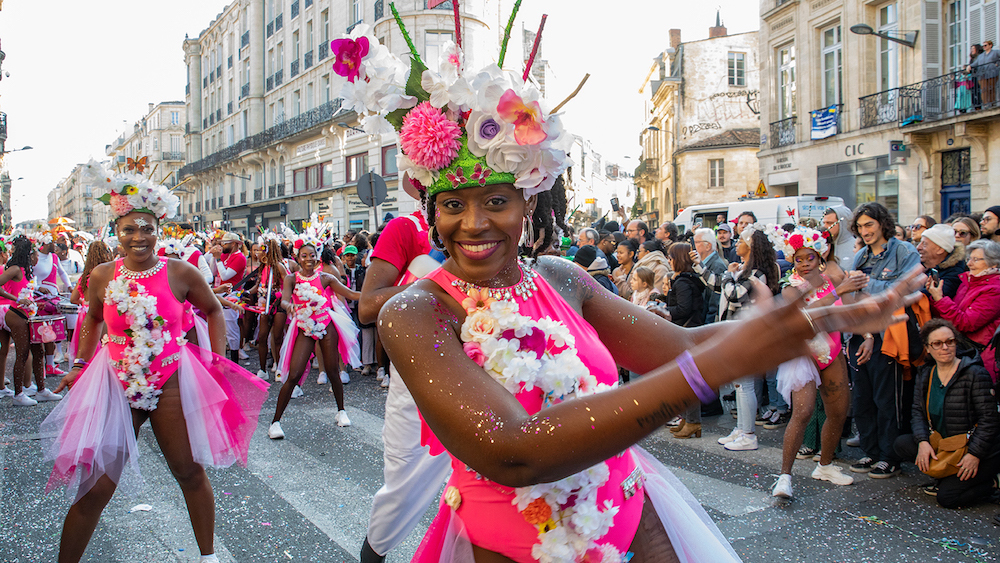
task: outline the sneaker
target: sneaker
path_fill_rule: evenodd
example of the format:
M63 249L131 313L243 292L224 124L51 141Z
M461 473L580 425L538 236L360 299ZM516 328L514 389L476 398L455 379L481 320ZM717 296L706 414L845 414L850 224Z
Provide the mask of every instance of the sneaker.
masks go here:
M323 372L320 372L317 379L317 383L323 385L321 384L326 384L328 383L328 379L327 375L325 371L321 371Z
M317 359L313 359L312 363L311 364L312 369L317 369L319 368L318 361Z
M732 430L730 434L717 440L720 445L725 445L735 440L742 435L743 435L743 431L737 427Z
M43 389L34 396L34 400L38 402L57 401L61 400L63 396L55 393L47 389Z
M340 373L340 377L342 384L346 384L350 383L350 377L347 371L341 371Z
M938 493L939 487L938 483L935 482L921 487L922 492L927 495L936 497Z
M246 360L250 358L250 357L247 353L247 352L242 349L238 349L238 358L241 360Z
M37 392L37 386L33 381L31 385L27 387L23 387L22 391L25 395L29 397L34 396Z
M380 383L380 387L384 388L388 388L390 384L390 376L386 373Z
M814 449L807 446L802 446L796 454L796 459L801 460L810 459L819 452Z
M4 387L6 388L0 389L0 397L13 397L14 393L12 389L8 388Z
M296 385L295 386L291 394L291 398L299 398L303 396L304 394L300 386Z
M778 415L776 410L772 407L768 407L765 411L756 418L755 423L756 426L763 426L767 422L771 421L773 417L776 421Z
M776 429L781 428L787 426L789 419L790 421L791 414L789 411L784 413L776 413L774 417L770 420L764 423L763 426L764 429Z
M868 457L864 457L854 464L850 465L850 471L857 473L866 473L870 472L875 464L875 462L872 458Z
M734 451L746 451L758 449L758 441L755 434L741 434L739 437L724 446L727 450Z
M45 374L51 376L63 376L67 374L67 372L63 371L56 364L51 366L46 366L45 370Z
M846 445L852 447L860 447L860 438L859 433L855 433L855 434L846 440Z
M257 377L265 381L267 381L269 377L266 371L264 370L258 370L257 375Z
M681 416L677 416L672 419L666 423L666 426L672 428L677 428L683 425L684 420Z
M28 396L23 392L13 397L13 404L16 406L32 406L37 405L37 401Z
M345 410L339 410L335 418L336 422L339 427L347 427L351 426L351 422L349 419Z
M778 498L792 499L793 493L791 482L791 474L781 474L772 489L772 496Z
M275 382L282 383L285 381L285 374L284 374L279 371L275 372Z
M828 481L836 485L842 486L851 485L854 481L853 477L843 473L839 467L832 464L826 465L817 464L811 475L813 479Z
M275 440L284 439L285 435L281 427L280 422L276 421L271 424L268 431L268 435L270 439Z
M891 464L885 461L880 461L874 465L869 473L869 478L879 479L883 479L892 477L900 473L900 469L898 465Z
M386 377L386 373L384 368L380 367L379 367L376 372L376 379L378 382L382 382Z

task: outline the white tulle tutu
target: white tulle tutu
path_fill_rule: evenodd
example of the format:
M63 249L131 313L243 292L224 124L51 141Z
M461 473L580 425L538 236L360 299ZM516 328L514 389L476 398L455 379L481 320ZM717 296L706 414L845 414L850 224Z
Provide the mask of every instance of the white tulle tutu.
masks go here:
M810 382L814 383L818 389L821 385L821 378L815 362L812 357L803 356L780 364L777 371L776 380L776 388L787 404L792 405L792 392L797 391Z
M338 343L338 350L343 362L355 368L361 368L359 331L349 313L344 315L341 308L335 306L328 309L332 321L327 327L328 331L332 329L336 330L339 336ZM292 353L294 349L295 342L301 335L296 321L292 320L279 352L279 371L285 375L289 374Z

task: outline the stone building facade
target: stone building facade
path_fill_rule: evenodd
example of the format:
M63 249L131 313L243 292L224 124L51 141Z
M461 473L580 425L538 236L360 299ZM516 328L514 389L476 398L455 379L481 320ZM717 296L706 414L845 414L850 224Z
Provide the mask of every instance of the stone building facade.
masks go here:
M314 213L341 233L349 229L375 229L389 211L395 215L410 213L420 205L398 188L396 135L368 135L357 129L356 114L341 109L333 84L330 41L361 24L372 26L376 38L399 56L409 51L385 0L235 0L198 37L185 40L184 50L188 68L186 138L188 162L179 172L188 193L181 194L183 218L200 228L211 226L247 233L276 226L279 222L300 224ZM463 46L466 52L466 68L477 68L495 60L512 0L474 0L461 3ZM427 10L426 0L399 0L395 5L423 59L433 69L446 42L455 38L451 1ZM385 178L389 196L377 210L367 206L357 197L357 180L364 172L375 172ZM508 48L510 53L524 52L523 33L514 33ZM525 61L508 56L505 67L520 71Z
M47 195L48 215L49 220L59 217L67 217L76 222L71 226L78 230L94 232L107 225L110 220L109 207L95 200L106 193L106 188L97 184L87 183L83 177L83 170L84 164L77 164L66 178L62 179Z
M679 29L670 30L670 47L655 58L641 89L648 97L646 111L648 122L640 137L642 160L636 171L636 183L641 191L636 210L648 222L656 223L674 217L680 209L695 204L731 201L756 190L758 167L756 156L760 134L758 110L759 82L757 32L729 35L717 16L716 26L709 28L709 38L683 43Z
M130 133L123 133L112 143L106 146L105 150L113 166L125 168L129 158L135 159L146 158L145 175L152 174L151 178L168 186L174 186L178 182L176 173L186 161L186 152L184 142L184 128L185 104L181 101L166 101L158 104L149 103L146 115L134 124Z
M926 213L942 219L954 213L982 211L1000 200L1000 183L1000 128L995 121L1000 113L995 82L982 81L998 72L996 65L982 68L978 77L965 72L970 46L998 38L998 3L994 0L969 2L962 0L760 0L761 114L764 125L759 155L760 173L768 187L795 193L841 196L851 207L870 200L885 204L903 225ZM870 30L884 35L858 34Z

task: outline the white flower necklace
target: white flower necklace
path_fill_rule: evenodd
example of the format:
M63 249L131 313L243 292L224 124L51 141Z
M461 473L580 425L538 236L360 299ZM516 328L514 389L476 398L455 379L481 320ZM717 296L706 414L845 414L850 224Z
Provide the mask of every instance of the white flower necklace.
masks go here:
M829 341L829 336L825 333L819 333L811 339L808 343L810 350L820 364L827 364L831 362L832 358L832 350ZM824 274L824 285L819 288L811 290L805 299L806 304L810 304L820 299L819 293L826 294L827 290L832 284ZM789 278L789 282L791 286L796 287L809 283L795 271Z
M576 353L574 337L563 323L547 318L536 320L520 314L517 301L494 299L493 294L510 295L509 291L480 288L464 282L468 296L462 303L468 314L462 326L461 338L466 354L512 394L539 388L544 394L544 406L553 405L573 397L581 397L613 389L618 385L599 384ZM605 563L621 563L625 556L610 544L598 546L596 542L607 534L619 509L610 499L598 506L597 491L609 480L610 472L607 462L602 462L559 481L515 489L512 501L527 522L538 529L539 542L532 547L532 557L543 563L572 563L583 560ZM450 506L457 509L462 500L456 487L449 487L444 498ZM534 275L523 277L534 283Z
M107 286L106 299L115 305L118 313L123 314L128 327L124 332L128 339L120 359L114 362L114 368L119 379L126 384L126 396L134 408L151 411L156 408L161 390L154 386L161 374L150 372L150 367L157 356L163 353L164 345L172 336L165 326L165 319L157 314L157 298L148 294L146 288L134 279L121 276L110 281Z
M300 275L293 292L300 302L296 306L294 315L298 325L307 335L317 340L321 339L325 336L327 324L320 325L313 317L327 309L327 297L308 282L319 277L320 271L309 277L304 277Z
M16 301L26 300L30 303L26 306L22 306L15 304L15 307L24 312L26 316L31 317L37 314L38 308L37 304L34 299L34 293L37 288L36 278L31 278L27 283L27 285L21 289L17 297Z

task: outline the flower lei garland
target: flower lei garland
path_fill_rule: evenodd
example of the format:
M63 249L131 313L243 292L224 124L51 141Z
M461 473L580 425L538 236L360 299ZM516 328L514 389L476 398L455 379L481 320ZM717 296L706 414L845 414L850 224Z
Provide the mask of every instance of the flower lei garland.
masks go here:
M35 316L37 314L38 308L34 298L34 293L37 288L37 281L33 278L28 281L26 286L22 288L17 296L16 301L25 300L29 301L29 305L23 308L15 304L15 306L29 317Z
M832 359L829 337L826 333L820 332L811 339L808 343L811 352L820 364L828 364ZM819 293L828 294L827 289L830 288L831 282L824 277L824 285L818 288L811 290L805 300L806 304L810 304L821 298ZM799 287L808 283L805 279L793 271L788 278L789 284L793 287Z
M171 338L170 332L164 328L165 320L157 314L157 298L148 294L144 286L133 279L120 277L110 281L107 287L106 298L114 304L118 312L125 315L125 320L129 328L124 331L130 340L123 351L121 359L114 363L118 378L127 385L125 391L126 396L134 408L151 411L156 408L161 390L155 387L155 383L159 378L159 373L150 373L150 368L155 358L163 352L165 342Z
M573 397L582 397L612 389L618 385L600 384L576 354L574 337L563 323L547 318L536 320L520 314L518 303L492 299L486 289L472 288L461 305L469 312L462 326L461 337L466 354L512 394L539 388L544 394L544 406L554 405ZM532 557L543 563L588 561L598 563L622 563L624 555L611 545L595 543L607 534L619 509L610 499L598 505L596 492L608 481L610 474L607 464L603 462L556 482L516 488L513 502L527 522L539 530L539 542L532 547ZM456 509L461 501L457 488L449 487L444 500Z
M294 315L299 327L309 336L317 340L322 339L326 333L327 324L320 324L315 321L314 316L326 310L328 305L326 296L317 290L312 284L305 282L296 283L293 294L303 303L296 306Z

